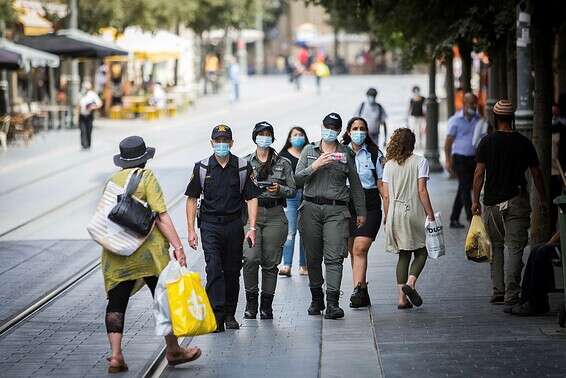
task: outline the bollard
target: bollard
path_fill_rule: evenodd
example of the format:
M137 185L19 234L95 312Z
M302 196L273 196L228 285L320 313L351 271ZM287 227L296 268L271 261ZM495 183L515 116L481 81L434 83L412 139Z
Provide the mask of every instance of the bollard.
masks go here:
M566 196L564 194L554 199L553 203L559 207L559 215L560 235L561 255L561 259L563 280L566 284L566 255L565 257L566 249ZM566 317L566 288L564 291L564 302L560 308L558 316L559 325L563 328L565 327Z

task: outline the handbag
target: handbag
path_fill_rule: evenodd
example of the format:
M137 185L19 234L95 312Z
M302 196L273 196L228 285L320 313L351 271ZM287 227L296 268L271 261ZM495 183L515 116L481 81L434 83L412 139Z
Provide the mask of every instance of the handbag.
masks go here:
M143 171L135 170L131 177L124 193L117 196L117 203L108 215L108 219L121 226L142 236L146 236L151 232L157 216L157 213L152 210L134 197L133 194L137 188L143 176Z
M446 251L444 238L442 221L440 213L435 213L435 220L431 221L427 218L425 222L426 244L427 251L430 258L436 259L440 257L445 255Z
M142 236L123 227L115 223L108 218L110 211L116 206L118 196L124 193L124 188L109 180L106 185L103 194L89 223L87 229L92 239L104 248L120 256L129 256L135 252L146 240L147 236ZM133 173L129 175L127 183L129 182Z

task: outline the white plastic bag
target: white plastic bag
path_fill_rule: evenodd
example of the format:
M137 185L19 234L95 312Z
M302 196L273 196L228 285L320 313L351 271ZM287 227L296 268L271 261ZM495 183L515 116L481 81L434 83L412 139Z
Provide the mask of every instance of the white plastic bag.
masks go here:
M428 252L428 256L434 259L436 259L441 256L445 255L445 244L443 232L443 228L441 216L440 212L435 213L435 221L430 221L427 216L425 223L426 243L426 247Z
M156 325L155 326L155 333L159 336L166 336L172 334L172 326L166 287L167 282L175 281L181 277L182 269L180 265L176 260L172 259L160 274L159 277L155 292L153 307L153 313Z

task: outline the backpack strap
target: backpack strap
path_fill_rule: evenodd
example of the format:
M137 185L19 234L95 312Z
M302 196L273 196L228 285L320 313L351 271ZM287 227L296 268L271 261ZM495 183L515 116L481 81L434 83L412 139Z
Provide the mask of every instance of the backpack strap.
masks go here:
M204 187L206 175L207 174L210 160L210 158L206 158L197 163L199 166L199 178L201 187L201 191L204 192Z
M357 116L360 117L362 116L363 108L364 110L365 101L363 101L360 106L358 110L358 112Z
M248 161L244 159L240 158L238 158L238 169L240 185L240 193L242 193L247 179L247 169Z
M374 177L375 182L377 183L378 179L377 174L376 165L379 164L383 166L382 162L383 158L383 156L380 152L374 153L376 152L370 152L371 158L373 165L372 173Z

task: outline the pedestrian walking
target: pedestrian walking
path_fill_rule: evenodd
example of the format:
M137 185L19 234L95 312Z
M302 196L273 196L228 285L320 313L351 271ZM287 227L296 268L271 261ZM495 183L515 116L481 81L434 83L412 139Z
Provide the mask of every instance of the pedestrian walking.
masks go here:
M295 243L298 227L297 223L298 211L303 199L303 187L296 185L296 195L287 199L287 205L285 209L285 213L288 221L288 233L283 252L283 265L279 271L279 275L290 277L295 247ZM310 144L307 135L304 129L295 125L289 132L285 143L279 155L288 159L291 163L293 172L295 172L302 151L305 145ZM299 244L299 275L308 275L304 246L303 237L301 236Z
M153 158L156 149L146 146L144 140L138 136L132 136L120 141L120 154L114 156L114 163L122 169L111 176L110 180L123 187L127 184L128 178L134 169L142 169L143 175L139 185L133 194L135 198L145 202L151 210L158 214L154 227L144 243L130 256L122 256L105 249L102 250L101 265L108 302L106 309L105 323L112 354L108 359L108 373L114 373L128 371L121 347L124 328L125 314L130 297L147 284L153 297L158 280L158 276L170 260L169 249L172 244L175 257L183 267L187 265L186 259L181 242L167 210L164 195L157 179L151 170L146 168L147 161ZM176 335L165 336L166 346L166 357L170 365L176 365L194 360L200 357L202 351L197 347L180 348Z
M523 264L523 251L528 242L531 208L525 172L529 169L538 194L543 218L548 211L546 195L537 153L531 141L514 129L514 108L508 100L499 100L493 108L496 131L483 138L479 145L476 158L477 162L474 177L473 188L472 211L476 214L482 214L479 200L482 187L484 191L483 202L484 206L483 217L492 245L491 279L492 277L493 294L490 301L494 304L516 305L519 301L521 292L520 283ZM509 261L505 264L504 251L506 247Z
M233 56L229 56L228 62L229 60L228 75L231 87L230 102L235 102L239 101L240 95L240 66L237 61Z
M286 199L294 197L296 192L294 176L291 163L288 159L277 154L271 146L274 139L274 130L272 125L264 121L255 125L252 134L252 139L257 146L256 151L248 155L245 159L250 162L259 185L264 190L258 198L258 214L256 222L257 229L255 246L245 245L244 250L243 275L246 294L246 309L243 318L250 319L255 319L258 311L259 286L258 271L261 266L261 290L260 319L273 319L272 303L276 288L278 271L277 267L281 260L283 247L288 234L288 222L283 209L286 204Z
M321 91L322 79L327 77L330 76L330 70L328 66L324 61L324 57L320 58L322 59L316 60L318 61L313 64L312 70L315 76L316 90L317 94L320 95Z
M473 143L474 131L476 126L480 120L477 110L477 98L471 93L466 93L464 97L464 102L463 109L455 114L448 121L448 131L445 142L445 147L446 167L447 171L456 175L458 179L458 190L454 200L450 221L450 228L462 228L466 227L458 221L463 207L464 208L468 222L471 221L472 216L471 207L471 195L473 178L476 162L475 157L476 153L476 149Z
M349 234L350 212L347 206L351 198L357 215L355 224L359 227L364 226L366 213L364 192L357 173L353 154L348 147L338 143L337 139L342 127L341 117L336 113L330 113L324 118L321 132L322 140L306 146L302 152L296 170L295 180L297 184L304 187L304 200L299 210L299 228L304 240L312 301L308 311L308 315L320 315L325 308L322 286L324 282L322 271L323 258L326 270L327 305L324 317L327 319L335 319L344 317L344 312L339 306L340 288L343 270L343 260L347 255L347 241ZM346 179L350 184L350 190L346 185Z
M378 93L375 88L369 88L366 93L366 100L361 103L355 115L365 119L368 124L369 132L368 130L369 136L378 146L380 142L379 139L381 133L381 129L383 126L383 146L385 146L387 139L387 123L386 125L387 115L382 105L376 101Z
M409 309L415 306L421 306L423 301L416 289L416 283L425 265L427 258L426 239L424 223L427 217L431 222L435 220L434 214L427 187L427 183L429 179L429 168L427 160L423 157L413 153L416 140L414 133L409 128L399 128L393 134L386 149L386 161L383 174L383 194L385 222L385 247L386 251L398 254L398 260L396 274L399 296L398 309Z
M239 279L242 266L244 238L254 247L256 243L256 234L257 198L260 194L260 189L252 182L253 170L248 161L237 157L230 152L233 142L231 129L225 125L218 125L212 130L211 143L214 154L195 164L192 176L186 190L189 245L195 250L198 245L198 238L195 229L195 219L197 215L197 200L201 197L198 220L206 264L207 283L206 290L214 310L218 326L217 332L222 332L226 329L239 329L239 324L235 318L239 292ZM244 208L247 202L248 228L244 235Z
M81 96L79 100L79 127L80 131L81 145L84 150L91 149L92 133L94 118L94 112L102 106L102 102L98 95L93 91L91 82L84 81Z
M417 143L419 147L423 147L425 145L426 135L426 122L424 110L424 103L425 99L420 93L420 87L415 85L412 89L412 96L409 103L408 117L408 125L411 130L417 137Z
M348 146L354 152L356 168L365 194L365 205L367 214L365 224L359 228L354 221L356 212L354 206L349 206L352 217L350 223L350 236L348 247L351 260L353 274L354 290L350 298L350 307L357 308L371 305L367 284L367 258L369 249L376 237L382 221L381 202L381 192L383 172L383 155L372 139L367 137L368 131L368 124L363 118L354 117L348 122L346 132L342 139L342 143Z

